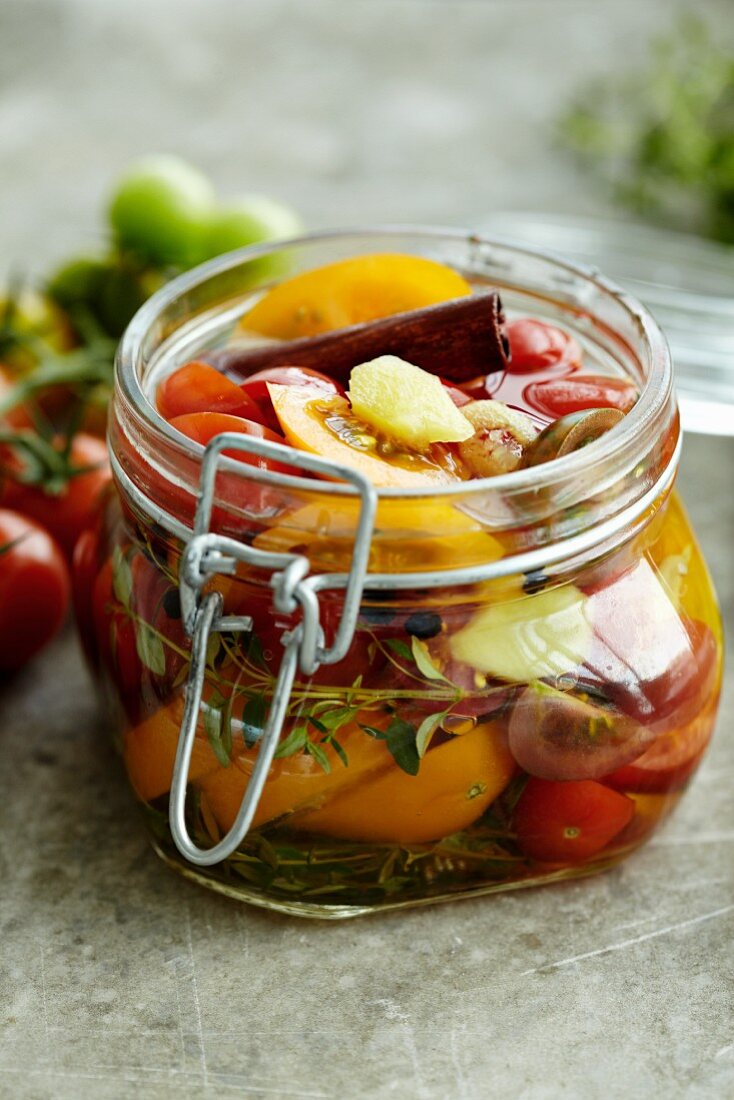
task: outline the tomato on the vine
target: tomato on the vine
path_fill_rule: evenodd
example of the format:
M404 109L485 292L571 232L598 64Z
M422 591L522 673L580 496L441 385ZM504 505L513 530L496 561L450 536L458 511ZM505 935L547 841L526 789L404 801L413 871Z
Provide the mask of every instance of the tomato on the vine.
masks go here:
M615 408L626 413L633 407L639 395L636 386L630 381L618 378L573 373L570 377L555 378L529 383L525 388L523 394L525 401L533 408L553 418L558 418L569 413L600 408Z
M634 802L626 796L595 781L557 782L530 778L516 806L513 821L520 849L528 856L538 861L556 863L578 863L583 862L600 852L630 821L634 813Z
M511 356L508 370L513 373L527 373L544 370L561 364L572 365L580 365L582 360L581 350L576 340L566 331L546 322L533 318L521 318L507 323L505 332L510 344Z
M3 505L36 520L54 536L68 558L72 555L77 538L89 523L101 493L111 478L106 444L94 436L80 432L74 436L68 457L69 476L60 492L48 492L42 484L29 484L14 479L13 474L21 470L14 458L4 461L6 476L0 495Z
M64 560L52 537L36 523L12 511L0 508L0 670L10 671L18 669L40 650L59 630L65 618L69 601L69 580Z
M256 422L262 419L257 405L241 387L206 362L193 361L182 366L161 382L157 390L157 405L162 416L169 420L179 416L204 412L223 413L242 417Z

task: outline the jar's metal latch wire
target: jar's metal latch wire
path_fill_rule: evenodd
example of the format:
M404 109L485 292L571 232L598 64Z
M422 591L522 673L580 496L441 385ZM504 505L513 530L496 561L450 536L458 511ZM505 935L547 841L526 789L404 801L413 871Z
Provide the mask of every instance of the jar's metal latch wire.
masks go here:
M252 823L281 734L297 669L309 677L322 665L341 661L349 649L357 620L371 548L377 503L376 489L360 471L270 441L226 432L214 438L205 449L193 532L182 557L179 581L183 622L191 640L191 655L184 710L173 771L169 812L171 833L178 851L194 865L211 866L230 856L243 841ZM215 632L252 630L250 616L225 616L220 591L203 592L204 583L217 574L234 575L239 562L269 572L275 609L288 615L300 609L300 622L283 636L283 655L255 762L237 816L230 830L212 848L202 849L189 836L185 811L187 782L205 684L208 639ZM224 450L288 463L294 468L352 484L358 492L360 503L351 568L347 577L331 577L344 592L342 612L332 645L327 647L321 625L317 585L308 558L302 554L270 552L210 531L216 480ZM277 484L313 492L314 481L302 477L279 474L272 478Z

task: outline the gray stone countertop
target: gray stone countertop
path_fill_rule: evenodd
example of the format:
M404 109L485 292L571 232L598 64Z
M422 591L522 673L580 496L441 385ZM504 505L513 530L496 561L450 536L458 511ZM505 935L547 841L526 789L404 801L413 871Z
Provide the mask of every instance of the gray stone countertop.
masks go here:
M715 743L676 814L645 849L600 878L336 924L304 922L246 908L187 883L164 867L148 847L70 631L0 693L0 1096L20 1100L125 1100L138 1097L401 1098L432 1100L689 1097L704 1100L734 1095L734 738L734 681L728 677ZM297 203L313 225L400 219L469 223L496 205L596 212L606 207L548 140L548 124L580 80L640 61L651 34L668 25L674 5L665 0L504 0L244 0L154 0L0 0L0 255L34 270L94 239L99 197L131 155L168 148L204 161L224 190L269 190ZM730 638L734 633L734 441L688 437L679 481L719 589ZM721 28L731 16L730 0L709 0L696 6Z

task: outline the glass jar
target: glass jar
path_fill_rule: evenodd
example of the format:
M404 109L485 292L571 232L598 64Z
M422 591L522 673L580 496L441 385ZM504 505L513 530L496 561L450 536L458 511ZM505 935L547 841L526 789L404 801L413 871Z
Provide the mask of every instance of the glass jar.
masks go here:
M587 875L610 867L643 843L675 806L709 743L717 707L722 653L720 618L705 564L673 486L681 446L666 340L644 308L595 273L532 251L458 232L394 229L323 234L224 256L168 284L139 311L120 344L109 436L115 484L97 528L86 533L76 556L82 637L105 695L119 748L157 854L182 874L230 896L289 913L336 918ZM347 257L382 251L410 253L448 263L476 287L498 287L507 312L557 321L575 334L590 361L637 380L642 396L620 424L581 451L530 469L435 489L372 489L361 476L314 457L250 439L241 446L297 463L285 473L264 470L208 448L202 493L203 450L163 421L150 397L169 371L226 344L241 313L277 278Z

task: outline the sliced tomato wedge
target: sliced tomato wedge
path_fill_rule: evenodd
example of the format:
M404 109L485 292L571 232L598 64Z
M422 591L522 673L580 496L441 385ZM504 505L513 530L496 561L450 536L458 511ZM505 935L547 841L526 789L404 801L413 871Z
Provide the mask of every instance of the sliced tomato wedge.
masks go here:
M542 862L563 863L582 863L598 853L630 822L634 813L634 802L620 793L594 781L566 782L555 782L532 778L528 782L515 809L514 826L520 848L529 857Z

